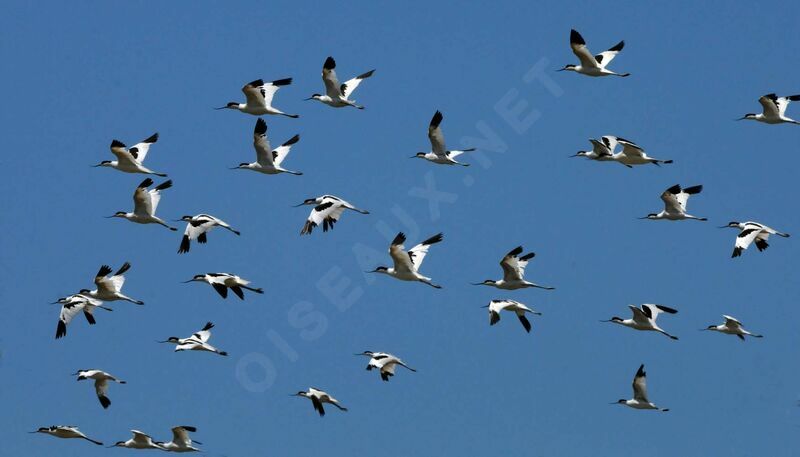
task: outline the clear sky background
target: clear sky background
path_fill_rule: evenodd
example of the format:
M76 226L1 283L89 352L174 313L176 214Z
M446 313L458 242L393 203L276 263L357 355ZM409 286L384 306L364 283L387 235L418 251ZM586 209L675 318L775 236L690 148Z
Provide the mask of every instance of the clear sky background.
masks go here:
M76 424L90 436L112 445L136 428L168 441L172 425L194 424L209 456L383 455L633 456L644 448L650 456L796 456L799 443L797 238L773 239L769 250L730 258L736 231L714 228L731 220L757 220L800 237L796 197L798 126L733 121L748 112L760 112L759 95L799 93L797 6L788 2L493 2L361 2L350 4L283 2L5 2L0 17L3 146L2 295L4 310L0 335L0 454L68 457L130 452L24 433L50 424ZM219 229L187 255L176 255L181 234L103 217L132 207L131 194L143 177L89 166L113 158L107 147L114 138L131 145L157 131L161 136L145 163L174 179L157 212L169 220L206 211L242 230L241 238ZM266 117L273 145L301 134L285 165L304 176L268 176L226 168L253 159L253 116L210 108L244 98L239 89L250 80L287 78L295 83L279 91L275 104L301 119ZM127 260L132 264L123 292L147 302L144 307L118 301L91 329L79 316L63 340L53 340L59 309L46 303L88 286L101 263L116 268ZM445 287L441 290L361 273L388 262L388 241L402 229L411 244L441 231L445 241L432 248L421 270ZM567 157L605 133L628 138L674 165L631 168ZM627 44L612 69L633 74L630 78L590 78L555 70L576 60L567 43L574 26L597 53L624 39ZM335 56L341 80L377 68L354 96L366 110L334 109L302 99L322 90L320 70L327 55ZM519 244L536 253L527 277L558 289L505 292L468 284L500 276L499 259ZM309 209L290 206L329 192L372 212L368 217L348 212L332 232L298 236ZM478 146L482 153L463 156L470 168L438 166L408 157L429 147L426 126L437 108L444 113L443 128L450 147ZM630 303L661 303L681 311L659 321L681 341L598 322L614 315L627 316ZM705 186L688 208L709 223L636 220L663 207L658 194L675 183ZM195 273L237 272L267 293L223 300L206 284L180 284ZM483 305L496 298L514 298L542 312L528 335L511 314L491 328ZM217 324L211 342L231 354L179 353L154 341L193 333L209 320ZM392 351L417 369L383 383L354 352ZM646 363L651 399L672 412L637 411L607 403L631 396L631 380L640 363ZM68 375L80 368L101 368L129 382L110 387L111 408L102 410L90 385ZM288 396L309 386L323 387L351 409L318 418L309 401ZM747 340L697 330L720 322L722 313L734 315L765 339ZM796 103L787 114L800 118Z

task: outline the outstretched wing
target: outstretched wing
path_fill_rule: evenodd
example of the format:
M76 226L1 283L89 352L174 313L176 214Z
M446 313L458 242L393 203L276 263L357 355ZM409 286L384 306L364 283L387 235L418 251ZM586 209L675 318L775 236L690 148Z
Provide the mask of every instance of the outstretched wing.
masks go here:
M599 68L598 62L588 49L584 39L578 32L573 29L570 35L570 45L573 52L578 58L582 66L586 68Z
M343 96L341 90L335 70L336 64L335 60L330 55L323 64L322 77L326 91L326 95L335 100Z
M342 85L340 89L344 97L345 98L349 98L364 79L368 78L372 76L375 70L373 69L347 81Z
M447 155L444 136L440 126L443 116L440 111L437 110L431 120L428 130L428 136L431 143L432 152L438 156L443 157Z
M159 137L159 133L155 133L149 137L141 142L134 145L128 150L131 155L135 158L135 160L141 164L145 159L150 148L152 144L156 143Z
M646 379L646 373L642 364L638 370L636 374L632 385L633 389L633 395L635 400L642 402L649 403L647 396Z
M264 83L261 79L252 82L246 85L242 89L242 91L245 95L248 105L259 106L264 107L271 106L272 100L276 92L283 86L291 84L293 78L285 78Z
M518 246L518 247L509 252L501 261L500 264L504 273L504 281L518 281L523 279L524 272L529 260L536 255L533 253L529 253L522 257L518 257L522 252L522 246Z
M631 158L643 158L645 155L643 149L634 143L627 140L621 138L617 138L618 143L623 146L622 153L627 156Z
M746 250L756 239L762 231L762 229L756 227L745 225L744 229L737 235L735 242L735 246L733 252L732 257L737 257L741 255L742 251Z
M772 93L761 96L758 101L762 105L763 109L763 114L768 117L778 117L782 114L778 102L778 98L775 93Z
M428 251L430 246L443 240L443 233L438 233L409 250L408 255L412 263L415 270L419 269Z
M611 48L595 56L594 57L597 63L600 68L605 68L617 55L624 47L624 41L622 41L617 44Z
M261 118L259 118L254 129L253 142L257 155L257 161L261 166L270 168L273 167L273 156L271 152L271 147L266 135L267 129L267 123Z
M293 145L298 142L300 138L299 133L282 144L272 152L272 160L276 166L280 166L284 160L288 155Z

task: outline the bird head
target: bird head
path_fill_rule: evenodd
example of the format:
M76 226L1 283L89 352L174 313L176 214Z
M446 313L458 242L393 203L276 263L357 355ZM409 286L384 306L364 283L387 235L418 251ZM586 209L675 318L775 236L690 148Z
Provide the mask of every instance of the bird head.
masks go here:
M182 282L185 283L200 281L204 281L206 277L206 275L202 274L196 274L198 275L194 275L190 280L184 281Z
M299 396L304 397L308 396L308 393L304 391L298 391L297 393L290 395L293 396Z
M611 319L604 321L601 322L608 322L619 323L623 321L623 319L617 316L613 316Z
M426 154L425 152L417 152L414 156L410 156L410 158L425 158Z
M214 108L218 110L223 109L238 109L240 106L241 105L237 102L229 102L224 106L216 108Z
M489 279L488 279L478 283L470 283L473 285L487 285L492 286L496 284L496 281Z
M658 215L657 213L651 213L646 216L638 219L656 219Z
M362 356L368 356L370 357L374 354L373 351L363 351L362 353L358 353L353 355Z
M309 198L307 199L306 199L301 203L297 205L294 205L294 207L297 207L307 205L313 205L317 204L318 198Z
M113 215L105 217L108 218L118 218L122 217L123 218L125 217L127 213L124 211L118 211L113 214Z
M741 227L741 223L737 221L732 221L727 224L728 225L721 226L718 228L739 228Z
M570 157L578 157L587 156L590 154L586 151L577 151L577 153L573 155L569 156Z
M562 68L556 71L576 71L576 65L572 64L567 64Z
M82 289L80 290L79 290L78 294L87 294L91 292L90 290L86 289Z
M111 167L112 165L112 161L106 160L105 160L95 165L92 166L94 167Z
M313 94L309 97L305 99L304 100L304 101L313 100L318 100L321 98L321 94L314 93L316 94Z
M620 399L616 402L611 404L623 404L627 403L627 400L625 399Z
M751 120L756 119L757 114L753 113L747 113L742 117L736 120L742 120L749 119Z
M161 343L173 343L178 344L179 342L179 338L177 337L172 336L167 339L168 340L160 341L158 342Z
M388 267L384 266L380 266L371 271L368 272L372 273L384 273L384 274L388 273Z
M183 216L179 219L175 221L180 221L191 222L193 216L187 215Z
M240 163L238 166L230 168L233 169L240 169L249 168L250 163Z

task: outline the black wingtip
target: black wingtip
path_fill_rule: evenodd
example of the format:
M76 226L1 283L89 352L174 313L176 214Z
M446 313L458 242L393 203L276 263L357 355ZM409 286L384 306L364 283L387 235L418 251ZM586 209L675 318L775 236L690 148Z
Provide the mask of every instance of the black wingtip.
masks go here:
M637 377L642 376L646 376L646 372L644 370L644 364L641 364L636 374Z
M399 232L393 240L391 244L394 245L398 245L402 244L406 241L406 237L404 233L403 232Z
M570 35L570 44L582 45L586 44L582 36L574 29L572 29Z
M286 86L291 84L292 82L292 78L285 78L283 79L275 80L271 82L272 85L277 86Z
M667 189L667 192L671 194L676 195L680 193L682 189L680 185L678 184L676 184L671 187Z
M356 78L358 79L362 79L362 80L370 77L374 74L375 70L376 69L373 69L369 71L357 76ZM360 108L363 109L363 107Z
M609 51L619 52L620 51L624 48L625 42L623 41L625 40L621 41L616 45L609 49Z
M204 331L210 330L210 329L214 327L214 324L210 321L205 324L205 326L201 329Z
M425 245L429 245L437 243L442 241L443 239L443 233L439 233L422 242L421 244Z
M519 260L524 261L530 260L531 258L535 257L535 253L531 252L519 258Z
M686 188L683 189L684 192L691 195L699 193L702 191L703 187L702 185L697 185Z
M115 139L113 139L111 144L110 147L113 148L118 147L125 148L125 144Z
M521 251L523 250L522 246L519 246L515 248L508 253L507 256L511 256L513 257L518 255L523 252Z
M178 250L178 254L189 252L190 248L190 241L188 235L183 235L182 240Z
M430 122L430 126L434 128L438 127L443 119L443 116L441 112L437 110L433 116Z
M157 142L159 138L159 134L157 132L155 133L146 139L141 142L145 143L149 143L150 144L155 143Z
M57 331L56 334L55 339L59 339L65 336L67 332L66 325L63 321L59 320L57 327Z
M153 180L150 178L146 178L136 187L141 188L146 188L153 184Z
M264 85L264 83L263 79L256 79L258 80L251 81L251 82L246 85L250 86L257 87Z
M263 118L258 118L254 129L254 134L261 135L262 135L266 134L267 130L267 125Z
M103 408L106 409L110 406L111 402L108 398L108 397L102 395L98 397L98 398Z
M167 180L156 187L155 190L161 191L169 188L172 187L173 183L173 181L171 180Z
M297 134L282 144L282 146L290 146L296 144L299 140L301 135Z
M323 67L323 69L331 70L336 68L336 63L333 57L332 56L328 56L325 61Z

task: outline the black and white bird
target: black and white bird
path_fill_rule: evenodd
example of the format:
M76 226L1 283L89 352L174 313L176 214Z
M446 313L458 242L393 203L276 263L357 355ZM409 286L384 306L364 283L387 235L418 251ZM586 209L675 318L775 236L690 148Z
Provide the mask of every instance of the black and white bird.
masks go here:
M295 206L314 205L314 207L309 215L300 232L301 235L312 233L313 229L321 223L323 227L323 233L333 228L335 223L338 222L344 211L348 209L363 214L369 214L369 211L359 209L338 197L331 195L324 195L319 197L306 199L305 201Z
M168 180L160 184L156 187L152 189L147 188L153 184L153 179L147 178L138 185L133 194L134 208L133 212L118 211L108 218L122 218L140 224L159 224L174 232L178 229L170 226L154 214L155 213L161 198L161 191L172 187L172 180Z
M98 445L102 445L102 442L89 438L79 430L77 426L71 425L54 425L49 427L41 427L37 430L29 433L41 433L50 435L55 437L68 439L73 438L83 439Z
M173 439L169 442L157 442L155 443L166 451L175 452L202 452L202 450L193 446L193 444L203 444L192 439L189 434L197 431L196 427L183 425L185 426L177 426L172 428Z
M403 232L399 232L393 240L389 248L389 253L393 261L393 267L380 266L370 272L384 274L405 281L418 281L438 289L442 287L433 283L432 279L419 273L419 269L431 245L441 242L443 238L443 234L439 233L416 245L412 248L406 251L403 243L407 240Z
M735 335L743 341L745 340L745 336L748 336L762 339L763 335L752 333L743 328L742 323L734 317L726 315L722 315L725 321L723 324L715 325L710 325L706 328L700 330L715 331L731 335Z
M499 280L494 280L488 279L480 283L473 283L473 285L485 285L494 287L505 290L514 290L524 288L539 288L547 290L554 290L554 287L544 286L539 285L524 279L524 275L525 269L528 263L536 254L531 252L520 257L518 256L524 251L521 245L512 250L501 259L500 264L503 270L503 279Z
M93 315L94 309L99 308L103 309L107 311L112 311L112 309L104 306L102 301L78 294L74 294L67 297L60 298L51 304L62 304L55 338L58 339L67 335L67 326L76 315L83 313L89 325L95 325L96 321Z
M358 105L355 101L350 99L353 93L363 80L372 76L375 70L371 70L347 81L343 84L339 83L335 72L336 64L335 60L329 56L324 63L322 73L322 79L324 83L326 93L324 95L316 93L305 100L316 100L329 106L337 108L351 106L360 109L364 109L364 106Z
M225 106L215 109L233 109L245 113L258 116L263 115L281 115L292 118L298 118L300 115L292 114L287 114L272 106L272 102L275 94L281 87L292 84L292 77L283 79L265 82L261 79L253 81L247 84L241 89L246 98L246 103L230 102Z
M228 356L227 352L220 350L208 343L211 336L211 331L209 330L215 326L212 322L208 322L201 330L196 332L189 337L185 338L171 337L164 341L158 341L161 343L169 343L176 344L175 352L184 351L203 351L215 353L222 356Z
M394 376L396 366L401 366L415 373L417 370L409 366L396 356L388 353L380 352L365 351L354 355L361 356L366 356L370 358L365 370L370 371L378 368L382 381L389 381L390 377Z
M244 279L236 275L225 273L208 273L204 274L198 274L188 281L184 281L184 283L195 282L204 282L212 286L222 298L227 298L228 288L243 301L244 295L243 288L259 294L264 294L263 289L259 288L249 287L250 281Z
M653 331L658 332L674 340L678 340L678 338L668 333L659 327L656 322L659 315L663 313L676 314L677 310L662 305L650 304L644 304L639 307L632 305L628 305L634 316L629 319L625 319L615 316L607 320L601 322L609 322L617 324L637 330L646 331Z
M600 161L615 161L614 156L615 158L614 150L617 144L616 141L611 140L616 137L604 136L600 140L594 139L589 139L589 141L592 145L592 150L588 151L577 151L575 154L568 157L585 157L591 160Z
M258 118L254 131L254 147L257 153L256 162L248 163L242 163L231 169L242 169L251 170L266 174L275 174L286 173L294 175L302 175L302 172L293 171L282 168L282 163L288 155L293 145L299 141L299 135L294 136L273 150L266 136L267 128L266 122L262 118Z
M158 444L148 435L143 432L136 430L131 430L133 437L126 441L117 441L114 445L108 447L120 447L132 449L158 449L163 451L167 449Z
M443 119L441 112L437 110L431 120L428 129L428 135L431 145L431 152L419 152L410 158L421 158L438 164L455 165L469 166L469 164L456 161L455 158L464 153L475 151L475 147L462 150L447 150L445 143L444 136L440 124Z
M110 167L128 173L135 173L150 174L166 178L166 174L153 171L143 166L143 163L152 144L156 143L159 137L157 132L141 142L136 144L130 148L126 148L125 144L117 140L113 140L110 146L110 150L118 159L114 161L103 161L93 167Z
M763 251L769 247L767 241L770 235L777 235L786 238L790 237L790 234L781 232L760 223L751 221L743 222L732 221L720 228L738 228L740 231L735 241L735 246L731 256L733 258L741 256L742 252L748 248L754 242L759 251Z
M633 399L627 400L622 398L613 404L622 404L635 409L658 410L664 412L670 411L665 408L660 408L648 400L646 381L646 374L643 363L639 368L634 378L632 386L633 390Z
M687 204L691 195L699 194L702 190L703 186L699 185L683 188L677 183L662 193L660 197L664 203L665 209L659 213L651 213L639 219L661 220L664 219L674 221L691 219L701 221L707 221L707 218L694 216L687 213Z
M573 71L584 75L596 77L613 75L614 76L627 77L631 73L616 73L606 68L610 63L624 47L624 41L621 41L610 49L595 56L589 51L583 38L577 31L573 29L570 34L570 46L573 52L579 59L580 65L569 64L558 71Z
M108 408L112 401L106 396L109 382L115 382L121 384L126 384L126 381L120 380L110 374L100 370L94 369L90 369L86 370L79 370L72 375L77 375L77 381L89 379L94 380L95 391L99 401L103 408Z
M314 408L319 413L320 417L325 415L323 404L327 403L332 405L343 411L347 411L347 408L340 405L339 401L331 396L326 392L320 389L313 387L309 387L307 391L300 391L291 396L298 396L307 398L311 400Z
M533 310L518 301L505 299L506 300L492 300L488 305L482 306L489 309L490 325L492 326L500 321L500 312L505 311L514 312L517 316L522 325L529 334L532 328L531 324L527 318L526 313L530 313L536 315L541 315L542 313Z
M93 281L97 288L93 290L83 289L79 290L79 295L103 301L116 301L121 300L130 302L139 305L144 305L143 301L138 300L128 297L120 292L125 282L125 274L131 267L130 263L126 262L111 276L107 276L113 271L108 265L102 265Z
M240 232L234 229L223 220L207 214L200 214L193 216L184 216L179 220L187 222L186 228L180 244L178 254L189 252L192 240L197 240L197 242L203 244L207 242L207 233L215 227L221 227L232 232L238 236Z
M763 113L749 113L738 120L753 120L769 124L778 124L783 123L800 124L800 122L790 118L785 115L786 110L790 102L800 100L800 95L795 95L779 97L774 93L770 93L760 97L758 101L763 106Z
M648 156L641 147L630 141L620 137L607 135L598 140L592 139L588 140L594 145L592 151L579 151L571 157L586 157L593 160L602 161L611 161L619 163L631 169L635 165L653 164L659 166L662 164L670 164L674 161L668 160L656 159ZM619 152L615 152L616 148L621 145L623 147Z

